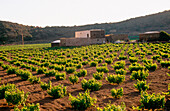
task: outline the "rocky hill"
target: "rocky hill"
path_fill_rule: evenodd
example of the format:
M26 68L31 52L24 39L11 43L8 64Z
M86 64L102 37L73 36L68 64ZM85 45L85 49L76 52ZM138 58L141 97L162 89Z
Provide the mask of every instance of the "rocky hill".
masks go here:
M94 29L105 29L107 35L108 34L120 34L120 33L132 35L137 35L140 33L148 31L158 31L163 30L169 33L170 33L170 10L166 11L150 15L139 17L133 18L123 21L115 23L110 23L94 24L79 26L75 26L69 27L65 26L61 26L43 27L45 28L40 27L28 26L16 23L9 22L5 21L0 21L0 44L20 44L22 39L22 35L23 33L25 43L37 43L50 42L57 39L64 37L66 38L73 37L74 37L74 32L76 31Z

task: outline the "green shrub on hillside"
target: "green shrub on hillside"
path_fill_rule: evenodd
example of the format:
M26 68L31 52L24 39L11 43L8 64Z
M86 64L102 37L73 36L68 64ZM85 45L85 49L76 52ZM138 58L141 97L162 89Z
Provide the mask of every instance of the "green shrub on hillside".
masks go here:
M97 73L93 73L93 77L97 80L102 80L104 75L104 72L95 72Z
M58 72L57 71L53 69L54 70L50 70L46 72L45 73L46 76L56 76L54 75Z
M117 61L117 63L116 61L112 67L116 70L117 69L122 69L120 68L124 69L125 67L125 61Z
M56 86L55 86L48 90L47 89L47 93L53 97L54 98L60 98L64 97L67 93L66 86L60 85Z
M90 63L90 67L94 67L98 66L98 62L94 61L93 61L91 62Z
M106 78L106 80L110 83L115 83L119 84L123 82L124 80L125 82L125 75L119 75L121 74L116 75L108 74Z
M126 73L126 70L122 69L116 69L115 72L116 74L125 75L126 75L127 71Z
M106 58L105 61L107 64L111 64L113 62L112 58Z
M141 80L147 80L145 79L149 76L148 69L147 71L143 70L142 71L140 70L136 71L132 71L130 78L133 80L138 80L136 79Z
M15 74L18 68L12 66L9 66L8 70L7 68L7 74Z
M40 82L40 85L43 90L51 89L52 85L51 81L50 80L49 83Z
M38 67L37 74L44 74L47 70L48 69L44 67L40 67L39 69Z
M106 67L108 66L103 66L99 67L96 67L97 72L102 72L106 73L110 70Z
M116 105L113 104L113 105L108 104L107 106L102 109L98 107L97 110L98 111L126 111L126 106L124 102L122 102L121 105L116 106Z
M114 87L111 91L111 95L115 98L121 98L119 97L123 96L123 88L118 89L114 89Z
M13 105L17 105L25 103L28 96L28 93L25 94L24 91L21 91L18 89L14 90L9 90L5 91L5 98L8 104L12 103Z
M139 81L139 79L135 85L134 83L134 87L140 91L138 92L145 91L148 89L149 89L149 84L146 83L146 81Z
M142 106L140 106L136 109L140 109L138 110L143 109L141 110L145 109L149 109L148 110L152 109L152 111L156 110L154 109L159 109L164 107L165 103L165 96L163 96L159 94L156 95L155 93L151 94L149 94L146 92L142 92L140 101L141 105Z
M79 69L81 70L78 72L74 72L75 76L81 77L85 77L87 74L87 70L83 69Z
M89 107L93 106L94 104L95 102L96 104L97 99L95 98L90 97L90 93L91 92L87 91L84 93L78 93L80 94L76 97L75 97L70 94L69 95L69 99L71 102L71 106L75 109L80 110L84 110L88 108Z
M69 78L70 82L74 84L73 85L76 83L78 83L79 79L79 77L74 75L70 75Z
M76 71L76 68L74 67L66 67L65 71L68 73L72 73Z
M39 78L35 76L32 76L27 80L31 81L29 82L33 84L36 83L40 83L41 81L40 80L40 76Z
M100 82L96 80L93 78L94 79L89 79L88 81L85 79L84 79L81 81L82 87L84 90L90 89L88 90L92 91L96 91L100 89L102 85L102 82Z
M40 111L40 104L38 102L37 104L31 103L33 104L28 103L28 105L21 108L21 110L16 107L14 107L14 111Z
M130 65L129 68L130 72L135 71L141 70L145 69L145 67L138 63L134 63Z
M16 85L14 84L8 84L6 85L4 84L0 86L0 99L4 99L5 97L5 91L12 90L16 90Z

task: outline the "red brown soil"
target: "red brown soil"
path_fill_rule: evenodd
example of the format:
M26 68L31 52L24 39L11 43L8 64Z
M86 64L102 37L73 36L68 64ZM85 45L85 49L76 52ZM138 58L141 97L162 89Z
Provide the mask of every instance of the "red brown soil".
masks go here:
M136 90L135 89L133 85L136 81L130 79L130 72L127 72L125 81L119 85L113 84L108 83L104 78L102 81L103 85L99 91L94 91L90 93L91 97L96 97L97 101L95 105L102 108L106 106L109 103L113 103L117 105L121 105L121 102L125 102L127 109L127 111L129 111L133 110L131 106L136 106L140 105L140 93ZM56 99L52 98L51 96L47 94L47 91L43 91L40 86L39 84L32 84L28 81L24 81L19 78L21 77L17 77L15 74L7 75L6 71L2 71L0 68L0 72L1 84L5 83L14 83L19 89L24 91L26 92L30 92L30 94L28 98L26 103L40 103L41 111L74 111L70 104L69 97L68 95L62 98ZM158 68L157 70L153 72L149 72L149 76L147 79L147 83L151 83L150 86L149 90L146 92L151 93L158 93L167 92L168 90L168 83L170 83L170 77L166 74L169 70L166 68L162 68L158 62ZM33 75L40 77L42 82L47 82L50 80L52 81L52 85L54 86L60 84L67 86L67 90L68 94L70 93L74 96L78 95L79 92L86 92L82 89L81 85L81 81L83 78L88 79L92 78L92 74L97 71L95 67L89 67L89 65L84 66L86 67L82 67L88 71L88 75L85 77L80 77L79 83L74 85L73 85L69 82L68 78L71 74L67 74L67 79L65 80L58 81L53 77L46 77L45 74L36 74L36 72L33 72ZM123 87L124 93L123 97L119 99L114 99L111 95L110 89L115 88L120 88ZM13 110L13 106L8 106L5 100L6 99L0 99L0 111L11 111ZM110 75L111 74L115 73L114 69L109 65L108 66ZM86 110L86 111L90 111L88 110L94 111L96 107L91 107ZM126 68L128 68L130 63L127 59L126 62ZM105 72L105 77L108 75ZM117 60L115 59L114 63Z

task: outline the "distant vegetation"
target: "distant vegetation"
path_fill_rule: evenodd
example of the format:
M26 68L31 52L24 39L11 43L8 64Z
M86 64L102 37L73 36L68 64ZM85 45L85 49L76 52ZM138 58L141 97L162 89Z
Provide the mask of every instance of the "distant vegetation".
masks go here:
M107 35L108 34L120 34L120 33L132 35L137 35L140 33L142 33L148 31L159 31L163 30L169 33L170 33L170 21L169 23L170 17L170 9L169 11L165 11L160 13L149 15L141 17L134 18L120 22L115 23L111 23L93 24L81 26L74 26L70 27L64 26L56 26L50 27L48 26L44 28L41 27L27 26L15 23L8 22L4 21L0 21L0 44L21 44L22 36L22 32L23 34L25 43L46 43L60 38L63 37L69 38L70 37L74 37L74 32L76 31L94 29L104 29Z
M4 46L0 46L0 51L14 50L20 50L18 49L22 50L20 49L26 49L39 48L45 48L50 47L50 43L45 43L43 44L32 44L18 45L14 45Z

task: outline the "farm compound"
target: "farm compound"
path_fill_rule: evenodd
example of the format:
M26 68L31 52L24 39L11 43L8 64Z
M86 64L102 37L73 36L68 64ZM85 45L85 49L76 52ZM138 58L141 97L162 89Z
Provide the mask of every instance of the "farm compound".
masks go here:
M95 44L112 43L113 43L118 40L122 40L128 42L129 42L129 38L128 34L111 34L105 35L105 31L102 29L90 29L92 30L79 31L75 32L75 37L71 38L60 38L60 40L53 41L51 44L51 47L62 46L83 46ZM138 39L140 42L157 41L160 37L160 32L158 31L150 31L152 32L147 32L139 34Z

